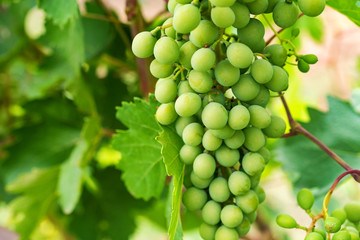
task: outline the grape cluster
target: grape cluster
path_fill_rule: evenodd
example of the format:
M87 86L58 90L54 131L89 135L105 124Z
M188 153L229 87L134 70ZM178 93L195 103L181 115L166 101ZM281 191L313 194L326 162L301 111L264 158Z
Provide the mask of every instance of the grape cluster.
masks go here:
M228 240L237 239L249 231L251 223L255 221L258 205L265 200L265 192L259 185L260 176L270 158L270 152L265 146L268 138L279 138L285 133L286 125L283 119L269 113L266 107L270 99L270 92L281 92L288 88L288 74L283 68L288 56L288 50L281 44L274 44L267 46L264 39L265 27L261 21L251 16L266 13L273 13L274 20L277 25L284 28L292 26L299 17L299 7L303 13L310 16L320 15L325 6L325 0L298 0L298 5L290 0L169 0L168 9L173 15L160 26L150 32L141 32L134 38L132 46L133 53L139 58L155 57L150 66L150 71L158 80L155 87L155 97L161 104L156 111L156 119L160 124L174 126L178 135L182 137L184 144L179 153L181 160L187 165L185 184L187 189L183 195L183 202L186 208L191 211L201 210L203 222L200 228L200 234L204 240ZM312 64L317 60L313 54L297 57L307 63Z
M329 239L336 240L359 240L360 238L359 234L360 228L360 202L351 202L345 205L344 209L341 208L333 210L329 216L322 216L324 219L324 226L325 230L318 228L312 228L308 229L303 227L300 227L293 217L284 214L278 216L276 220L278 225L283 228L291 229L292 228L298 228L308 231L307 235L305 236L305 240L325 240ZM297 201L300 207L303 209L314 219L314 216L312 216L311 209L313 205L314 201L314 197L312 193L309 189L301 189L298 193L297 197ZM331 237L327 237L327 234L332 234Z

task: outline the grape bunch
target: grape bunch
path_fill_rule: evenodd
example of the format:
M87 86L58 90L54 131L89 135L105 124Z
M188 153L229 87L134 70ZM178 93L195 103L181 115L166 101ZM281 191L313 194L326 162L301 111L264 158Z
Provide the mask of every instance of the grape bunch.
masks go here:
M315 225L312 225L308 228L299 226L293 217L284 214L278 216L276 220L278 225L283 228L291 229L292 228L298 228L307 231L305 238L305 240L325 240L329 239L336 240L359 240L360 222L360 202L351 202L345 205L344 209L341 208L333 210L329 216L321 216L324 220L324 229L319 228L315 228ZM297 201L300 207L306 211L315 222L319 219L312 215L311 209L313 205L314 201L314 197L312 193L309 189L304 188L299 191L297 195Z
M270 92L280 92L286 90L289 84L289 74L283 69L289 53L283 44L266 45L264 38L265 32L264 24L253 15L272 13L274 21L279 27L286 28L292 26L299 17L299 9L308 16L318 16L325 8L325 0L300 0L296 3L290 0L168 0L168 9L172 15L160 26L151 31L142 32L135 36L132 45L133 53L140 58L154 57L150 65L150 73L158 79L155 88L155 97L160 104L156 113L156 119L160 124L173 126L184 143L179 153L180 159L186 164L185 191L183 195L183 203L189 211L201 211L203 222L200 228L200 236L206 240L228 240L237 239L249 231L251 223L255 221L258 205L265 200L264 190L259 186L260 176L272 156L265 146L268 138L278 138L284 135L286 125L283 119L270 113L266 107L270 99ZM297 56L297 60L304 62L299 69L307 69L306 64L314 64L318 59L313 55Z

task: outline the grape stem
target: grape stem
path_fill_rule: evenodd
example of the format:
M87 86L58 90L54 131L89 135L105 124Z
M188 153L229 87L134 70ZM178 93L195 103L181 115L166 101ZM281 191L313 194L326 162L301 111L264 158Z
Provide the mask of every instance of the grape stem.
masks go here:
M313 142L317 145L329 156L334 160L347 171L349 171L353 170L346 162L316 137L314 136L309 132L299 123L293 118L287 103L284 96L281 91L279 93L281 100L286 112L289 124L291 128L290 133L283 135L283 138L285 138L293 136L300 134L304 136ZM360 182L360 174L353 174L353 178L358 182Z

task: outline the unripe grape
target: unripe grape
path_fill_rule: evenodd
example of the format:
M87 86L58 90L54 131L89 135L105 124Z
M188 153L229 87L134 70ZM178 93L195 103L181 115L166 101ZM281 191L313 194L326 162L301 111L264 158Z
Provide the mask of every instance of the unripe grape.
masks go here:
M331 216L334 217L335 217L340 220L341 224L342 224L346 221L347 217L346 213L344 209L336 209L332 211Z
M358 202L351 202L347 204L346 204L344 208L345 211L347 216L348 220L355 223L359 221L360 221L360 203Z
M297 195L297 201L300 207L305 210L311 209L312 205L313 207L314 200L314 196L310 190L305 188L304 188L300 190Z
M259 40L263 39L265 33L265 29L264 26L261 21L257 20L258 19L251 18L249 22L245 27L238 29L238 34L240 42L241 42L249 46L250 45L254 42L261 41Z
M211 102L203 109L201 118L203 123L207 128L212 129L220 129L226 126L228 118L228 113L224 106L220 104L215 102Z
M295 24L298 18L299 12L297 7L293 2L289 3L284 0L281 0L281 1L277 3L273 10L273 17L274 21L278 26L282 28L286 28L290 27Z
M257 105L253 105L248 108L250 115L250 124L254 127L262 129L268 127L271 123L271 119L270 115L265 108L262 107Z
M264 135L260 129L253 127L249 127L243 130L243 131L245 135L245 139L244 146L251 151L255 152L260 150L261 148L265 146L266 140Z
M186 145L194 146L198 146L202 142L202 138L204 133L204 129L202 125L198 123L194 122L195 123L191 123L185 127L182 136L183 140Z
M204 96L203 100L203 104L202 106L204 107L211 102L216 102L222 104L220 105L225 105L225 97L222 91L216 89L212 89Z
M324 222L324 224L325 230L329 233L335 233L339 231L341 227L341 223L340 220L334 217L327 217Z
M176 119L178 115L176 114L173 101L172 103L161 104L157 110L156 113L156 118L159 123L163 125L169 125L173 123Z
M266 43L264 39L262 38L258 40L255 40L249 43L245 43L252 51L258 53L262 53L265 47L266 47Z
M180 48L179 53L179 62L185 67L190 69L191 67L191 59L193 55L198 49L191 41L187 41L187 42L183 44Z
M215 238L215 234L218 228L217 226L209 225L205 223L202 223L199 228L199 232L202 239L207 240L214 240Z
M347 226L343 229L346 230L349 232L349 233L351 237L351 240L359 240L359 231L353 227Z
M170 37L174 39L176 39L176 33L175 29L171 26L172 27L167 27L164 29L166 36ZM173 18L171 17L169 18L164 22L162 26L164 27L165 26L169 25L173 23Z
M216 56L214 51L212 49L208 48L201 48L194 53L191 59L191 64L193 69L199 71L201 71L205 72L211 69L214 65L216 60Z
M351 236L349 232L345 231L340 231L336 233L332 236L332 240L351 240Z
M273 138L279 138L283 136L285 132L286 128L286 124L284 120L282 118L273 115L272 117L271 115L271 122L269 126L263 129L264 134L268 137Z
M150 71L153 76L157 78L164 78L168 77L173 73L174 69L172 65L170 64L162 64L160 63L155 59L151 62L150 67Z
M291 32L291 36L294 38L298 37L300 33L300 29L298 28L293 28Z
M247 5L249 9L251 14L257 15L263 13L267 10L269 4L268 0L254 0L256 1L247 4Z
M264 84L270 81L272 77L273 73L273 69L271 64L267 61L263 59L258 59L252 64L251 69L251 74L255 81L256 81L261 84Z
M235 165L240 159L240 154L238 150L236 149L230 149L224 145L219 148L219 149L215 151L215 155L217 162L221 165L225 167L231 167Z
M223 86L231 86L233 85L239 80L240 76L240 70L232 65L228 60L224 60L220 62L219 62L215 68L215 76L218 83Z
M249 47L244 44L235 42L235 43L230 44L228 48L226 53L229 61L232 65L238 68L247 68L251 65L253 58L254 58L253 53Z
M217 231L216 232L215 236L215 240L238 240L239 238L239 236L236 230L231 228L229 228L223 225L224 226L219 227Z
M287 55L287 51L282 45L278 44L274 44L267 46L264 50L264 54L268 54L271 55L267 57L268 59L271 63L280 67L284 65L288 56Z
M251 181L251 189L254 189L259 185L261 177L262 174L261 173L251 176L249 174L249 177Z
M310 70L310 68L309 64L302 59L301 58L298 62L298 68L301 72L306 73Z
M195 158L193 165L193 172L199 177L203 179L208 179L212 177L214 173L216 168L216 164L215 160L211 155L206 153L202 153Z
M201 107L201 100L200 96L194 93L184 93L178 97L175 103L175 109L177 114L183 117L189 117L193 115L198 112Z
M178 8L175 13L173 19L173 27L176 31L176 32L184 34L189 33L193 30L199 25L201 18L201 16L199 8L194 5L190 4L186 4Z
M236 28L242 28L246 26L249 23L250 19L250 12L247 6L243 4L236 2L231 7L235 15L235 21L233 25Z
M233 11L230 7L216 7L211 9L211 19L215 25L221 28L225 28L229 27L234 24L235 20L235 15Z
M271 157L271 152L265 147L261 148L258 152L259 153L263 156L264 159L266 164L270 161Z
M220 222L221 210L221 205L218 203L212 200L211 200L207 202L202 209L202 213L201 211L203 221L208 224L213 225L215 225L219 223Z
M238 232L239 236L243 236L247 234L250 230L251 224L249 220L245 215L242 222L237 228L236 226L236 231Z
M205 93L212 89L213 83L213 81L210 74L206 72L202 72L194 70L191 70L189 74L189 83L192 89L199 93Z
M217 137L222 139L226 139L231 137L235 134L235 130L233 129L228 125L227 124L224 128L213 130L211 130L212 134Z
M217 137L212 134L212 130L207 130L204 135L202 140L202 144L205 149L209 151L214 151L218 149L221 145L223 140Z
M255 98L259 93L260 89L260 85L255 81L251 75L247 74L242 74L244 75L241 75L239 80L236 84L232 86L232 90L237 99L241 101L249 101Z
M322 236L322 235L316 232L312 232L308 234L307 234L305 238L305 240L325 240Z
M149 32L145 31L145 32L138 33L134 38L132 44L132 51L136 57L142 58L146 58L152 56L153 54L154 47L157 41L157 39Z
M301 58L306 62L309 64L314 64L318 62L318 59L316 55L312 54L308 54L301 57Z
M298 4L300 9L304 14L305 15L312 17L313 17L317 16L321 14L325 8L326 2L325 0L298 0Z
M183 145L183 146L180 150L179 156L180 154L180 159L186 164L188 165L193 164L193 163L195 159L202 151L200 147L196 146Z
M257 212L255 210L254 212L247 214L246 215L247 218L249 219L250 223L254 223L256 220L257 216Z
M261 154L257 153L250 152L246 154L245 154L242 160L242 166L244 170L247 174L251 176L259 174L264 170L265 166L265 161Z
M229 199L230 195L230 191L226 179L221 177L217 177L210 183L209 190L209 194L211 198L212 199L217 202L224 202Z
M229 7L233 5L236 1L237 0L210 0L211 4L217 7Z
M272 91L277 92L283 91L287 89L289 80L288 79L288 75L284 69L280 67L276 66L272 66L273 68L273 75L270 81L265 84L266 87Z
M244 129L249 124L250 120L250 114L247 108L241 105L237 105L230 110L229 115L229 125L232 129L239 130Z
M169 0L167 6L168 9L171 14L174 14L175 9L176 5L177 5L180 3L175 0Z
M176 131L179 136L182 136L183 131L185 127L191 123L192 123L196 121L196 118L193 116L189 117L180 117L176 120L175 127Z
M259 105L263 107L266 107L270 99L270 93L268 89L262 85L260 85L260 89L258 94L255 98L250 101L248 101L249 104L254 105Z
M201 48L205 46L206 45L210 45L218 38L219 32L218 28L211 21L207 20L201 20L200 24L190 33L190 40L193 44L199 48Z
M175 82L171 79L165 79L157 84L156 83L155 94L155 98L161 103L168 103L174 101L176 97L177 93L177 86Z
M191 3L192 0L175 0L179 3L182 4L186 4Z
M280 0L271 0L267 1L269 2L267 10L266 9L265 13L269 13L273 12L273 10L276 5Z
M244 133L240 130L239 130L235 132L235 133L232 137L225 139L224 142L226 146L232 149L237 149L241 147L244 143L245 141L245 137Z
M208 187L210 184L212 180L212 178L207 179L203 179L199 177L192 171L190 175L190 179L192 184L193 184L193 186L197 188L202 189L208 188Z
M159 63L166 64L171 64L175 62L179 59L179 52L180 54L179 48L175 40L169 37L161 37L156 43L154 47L154 55L156 59Z
M186 80L182 80L184 81L180 81L180 83L178 85L178 96L179 96L185 93L195 93L195 92L191 87L188 81Z
M250 190L251 186L251 182L249 177L244 172L238 171L234 171L230 176L228 180L228 185L231 192L235 196L247 193Z
M185 206L189 211L193 211L200 210L205 204L207 200L207 195L205 191L203 190L198 189L194 187L190 187L192 188L189 188L184 192L182 200Z
M243 213L248 214L255 212L258 207L259 203L259 201L258 197L254 191L251 190L246 193L247 194L236 196L236 205L239 206Z
M240 225L243 220L243 214L240 208L234 205L226 205L221 211L221 221L226 227L230 228L234 228Z
M276 219L277 224L280 226L280 227L289 229L294 228L298 225L297 224L293 217L292 217L288 215L282 214L283 215L278 215Z
M255 189L255 191L257 195L259 200L259 204L262 204L260 203L264 202L265 198L266 198L266 194L264 190L261 186L257 186Z

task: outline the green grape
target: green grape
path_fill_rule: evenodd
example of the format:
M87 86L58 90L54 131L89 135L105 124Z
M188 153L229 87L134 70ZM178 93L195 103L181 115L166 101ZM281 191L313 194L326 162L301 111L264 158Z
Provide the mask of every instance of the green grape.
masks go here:
M331 233L335 233L339 231L341 227L341 221L339 219L329 216L331 217L327 217L324 222L324 225L326 232Z
M189 74L189 83L192 89L199 93L205 93L212 89L213 83L213 81L210 74L206 72L202 72L194 70L191 70Z
M194 53L191 59L191 64L193 69L199 71L201 71L205 72L211 69L214 65L216 60L216 56L214 51L212 49L208 48L201 48Z
M217 137L212 134L212 130L207 130L204 135L202 140L202 144L205 149L209 151L214 151L218 149L221 145L223 140Z
M322 236L322 235L316 232L312 232L308 234L307 234L305 238L305 240L325 240Z
M340 220L341 224L345 223L345 222L347 218L347 217L346 213L344 209L334 209L336 210L332 211L331 216L334 217L335 217Z
M240 42L241 42L249 46L250 45L251 45L255 42L259 41L263 39L265 33L265 29L263 24L259 20L252 18L251 18L249 22L245 27L241 28L238 29L238 35Z
M278 26L282 28L286 28L290 27L295 24L298 18L299 12L297 7L293 2L289 3L284 0L280 0L276 5L273 10L273 17L274 21Z
M218 28L211 21L207 20L201 20L200 24L192 31L191 30L190 36L189 38L192 43L199 48L201 48L207 45L211 45L218 38L219 32Z
M229 113L229 125L232 129L236 130L240 130L245 128L249 124L250 120L250 114L247 108L241 105L237 105L231 109Z
M188 210L190 211L194 211L199 210L204 206L207 201L207 195L205 191L203 190L198 189L194 187L190 187L192 188L188 188L184 193L182 199L183 203Z
M247 218L249 219L250 223L254 223L257 217L257 214L255 210L254 212L247 214L246 215Z
M235 85L232 86L232 90L237 99L241 101L249 101L253 99L259 94L260 90L260 85L255 81L251 75L247 74L243 74Z
M211 155L206 153L202 153L195 158L193 165L193 170L195 174L199 177L203 179L208 179L212 177L214 173L216 168L216 164L215 160Z
M235 130L233 129L228 125L227 125L223 128L215 130L211 130L213 135L217 137L222 139L226 139L231 137L235 134Z
M207 179L203 179L199 177L193 172L191 172L190 177L191 183L192 183L194 187L201 189L209 188L207 187L209 186L211 181L212 181L212 178Z
M174 14L175 9L176 5L180 4L175 0L169 0L167 6L168 9L171 14Z
M264 84L270 81L272 77L273 73L273 69L271 64L266 60L262 59L255 60L251 67L251 74L255 81L256 81L261 84Z
M349 232L345 231L340 231L336 233L332 236L332 240L351 240L351 236Z
M224 142L226 146L232 149L237 149L241 147L244 143L245 141L245 137L244 133L240 130L239 130L235 132L235 133L232 137L225 139Z
M298 225L294 219L294 218L288 215L282 214L277 216L276 221L277 223L280 227L289 229L294 228Z
M186 164L188 165L193 164L193 163L195 159L202 151L202 150L200 147L196 146L183 145L183 146L180 150L179 156L180 154L180 159Z
M360 221L360 203L358 202L351 202L347 204L346 204L344 208L345 211L347 216L348 220L355 223Z
M229 7L233 5L236 1L237 0L210 0L211 4L217 7Z
M221 221L226 227L230 228L234 228L240 225L243 220L243 214L240 208L235 205L226 205L221 211Z
M288 79L288 75L284 69L280 67L276 66L272 66L273 68L273 75L270 81L265 84L266 87L272 91L277 92L283 91L287 89L289 80Z
M235 15L233 11L230 7L216 7L211 9L211 19L215 25L221 28L225 28L229 27L235 23Z
M209 194L211 198L212 199L217 202L224 202L229 199L230 195L230 191L226 179L221 177L217 177L210 183L209 190Z
M291 34L293 38L295 38L299 36L300 32L299 28L292 28Z
M244 145L247 149L254 152L258 151L263 147L265 146L266 140L264 135L260 129L253 127L249 127L243 130L245 136L245 140Z
M239 238L239 236L236 230L235 229L229 228L223 225L224 226L220 226L216 232L215 236L215 240L238 240Z
M170 37L174 39L176 39L176 33L175 29L171 26L172 27L167 27L164 29L166 36ZM164 22L162 26L163 26L163 27L168 25L173 24L173 18L171 17L169 18Z
M175 11L173 19L173 27L176 31L176 32L184 34L189 33L193 30L199 25L201 18L201 16L199 8L194 5L190 4L186 4L186 5L181 6Z
M234 85L239 80L240 76L240 70L232 65L228 60L221 60L223 61L219 62L215 68L215 75L217 82L221 85L226 87Z
M297 195L297 201L300 207L305 210L311 209L312 205L313 207L314 200L314 196L310 190L305 188L304 188L300 190Z
M177 93L177 86L175 82L171 79L165 79L157 84L156 83L155 94L155 98L161 103L168 103L174 101L176 97Z
M228 119L228 113L224 106L219 103L215 102L212 102L205 106L205 107L202 112L201 118L204 125L209 129L220 129L226 126Z
M204 107L211 102L216 102L222 104L220 105L225 105L225 97L221 90L213 89L214 90L210 90L204 97L203 100L203 104L202 106Z
M268 0L268 7L265 12L265 13L269 13L273 12L273 10L276 5L280 0Z
M169 37L161 37L156 43L154 47L154 54L155 58L159 63L166 64L171 64L175 62L179 59L179 48L175 40Z
M238 196L236 195L241 195L246 193L250 190L251 186L251 182L249 177L244 172L238 171L234 171L230 176L228 180L228 185L230 190L233 195Z
M251 176L249 176L249 177L251 181L251 188L254 189L259 185L261 177L261 173Z
M258 15L265 12L267 10L269 3L269 1L267 0L254 0L256 1L247 4L247 5L249 9L251 14Z
M262 85L260 85L260 90L258 94L255 98L250 101L247 102L250 104L255 105L259 105L263 107L266 107L270 99L270 93L268 89Z
M215 155L217 162L221 165L225 167L231 167L235 165L240 159L240 154L238 150L232 149L229 148L224 145L219 148L219 149L215 151Z
M298 62L298 68L301 72L306 73L310 70L310 67L308 63L302 59L301 58Z
M259 203L259 201L258 197L254 191L251 190L246 193L247 194L236 196L236 205L239 206L243 213L248 214L255 212L258 207Z
M263 38L258 40L248 43L245 44L254 52L258 53L262 53L266 45L266 43L264 39Z
M264 202L265 198L266 198L266 194L264 190L261 186L257 186L255 189L255 191L258 197L260 205L262 202Z
M323 238L325 240L326 238L326 232L324 230L317 228L316 227L313 231L320 234Z
M304 14L305 15L312 17L313 17L317 16L321 14L325 8L326 4L326 0L298 0L298 4L300 9Z
M175 40L178 45L179 49L184 45L187 41L183 39L177 39Z
M344 229L348 231L350 233L351 239L352 240L359 240L359 231L353 227L348 226L347 225Z
M194 184L192 184L190 176L192 171L191 167L187 168L185 168L184 176L184 180L183 185L184 185L186 189L194 186L192 185Z
M267 46L264 50L264 54L270 55L268 56L268 60L274 65L276 65L280 67L284 65L288 56L287 55L287 51L282 45L278 44L273 44L269 46Z
M173 73L174 69L172 65L170 64L162 64L160 63L155 59L151 62L150 67L150 71L153 76L157 78L164 78L168 77Z
M192 2L192 0L175 0L179 3L182 4L187 4Z
M182 80L184 81L180 81L180 83L178 85L178 96L179 96L185 93L195 93L195 92L191 87L188 81L189 80Z
M306 62L309 64L314 64L318 62L318 59L316 55L312 54L306 54L308 55L303 55L301 58Z
M250 124L254 127L261 129L268 127L271 123L271 119L270 115L266 109L260 106L256 105L253 105L248 108L250 115Z
M258 152L259 153L263 156L264 159L266 164L270 161L271 157L271 152L265 147L261 148Z
M271 116L271 122L269 126L263 129L263 133L268 137L273 138L279 138L283 136L285 132L286 128L286 124L284 120L280 117L276 116Z
M258 153L248 152L250 153L245 154L242 160L242 166L244 170L247 174L251 176L259 174L264 170L265 166L265 161L262 155Z
M211 200L207 202L202 209L202 213L201 211L203 221L206 223L210 225L215 225L219 223L220 221L221 209L221 205L218 203L212 200Z
M198 49L191 41L188 41L181 46L179 52L179 60L180 64L189 69L191 68L191 59L193 55Z
M249 47L244 44L235 42L235 43L230 44L228 48L226 53L229 61L231 64L237 68L247 68L251 65L253 58L254 58L253 53Z
M174 12L174 16L176 12L181 6L185 5L183 4L178 3L175 7Z
M178 97L175 103L175 109L177 114L183 117L189 117L195 114L200 110L201 106L201 100L200 96L194 93L184 93Z
M202 223L199 228L199 232L202 239L207 240L214 240L215 238L215 234L218 228L217 226L209 225L205 223Z
M247 6L243 4L236 2L231 7L235 15L235 21L233 25L236 28L242 28L246 26L249 23L250 19L250 12Z
M198 123L194 122L196 123L191 123L184 128L182 136L183 140L186 145L194 146L198 146L202 142L202 138L204 134L204 129L202 125Z
M149 32L145 31L137 34L134 38L132 44L132 51L136 57L141 58L146 58L152 56L153 54L154 47L157 41L157 39Z
M237 233L238 231L239 236L243 236L247 234L250 230L251 224L248 218L244 216L242 223L237 227L236 228Z
M170 103L161 104L156 112L156 118L159 123L163 125L169 125L173 123L176 119L178 115L176 114L173 101Z
M192 123L196 121L196 118L193 116L189 117L180 117L176 120L175 127L176 131L179 136L182 136L183 131L185 127L191 123Z

